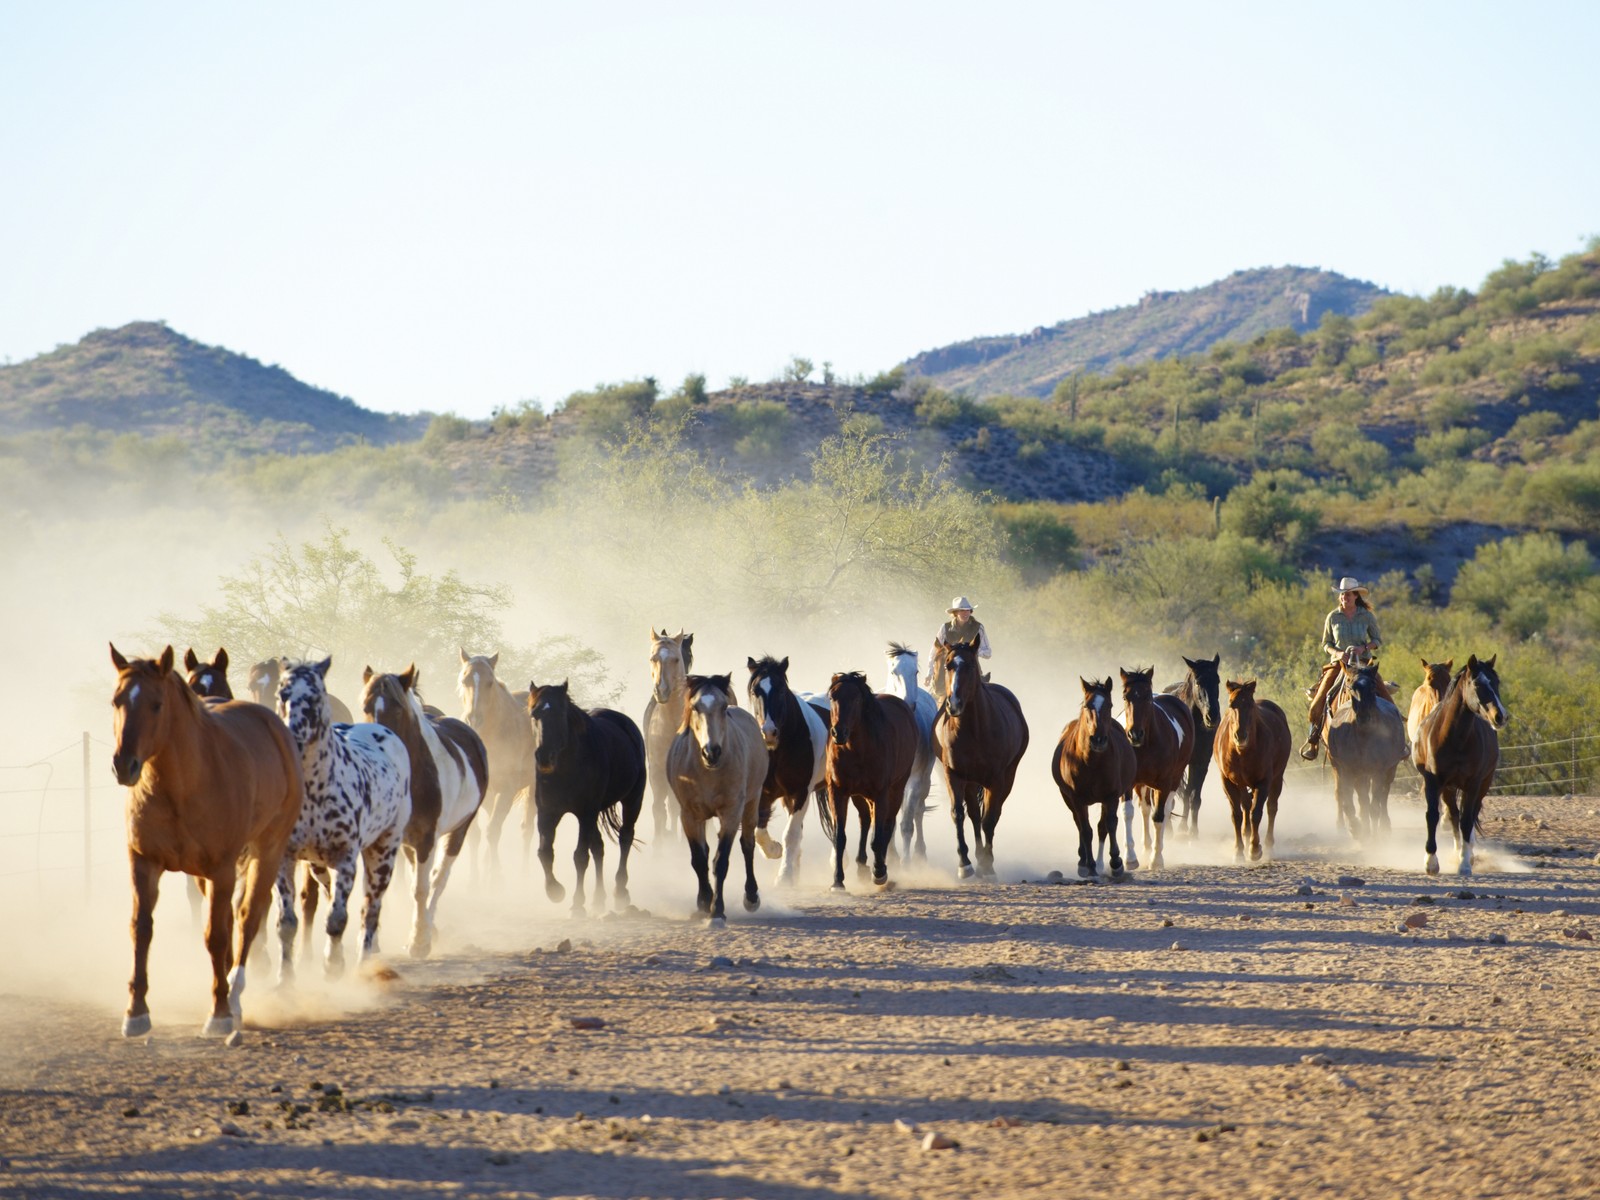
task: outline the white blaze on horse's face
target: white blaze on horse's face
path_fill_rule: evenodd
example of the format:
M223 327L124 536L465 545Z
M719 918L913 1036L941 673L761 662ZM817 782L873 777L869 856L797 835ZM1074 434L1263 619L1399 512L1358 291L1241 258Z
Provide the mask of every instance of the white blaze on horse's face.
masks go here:
M768 677L764 677L756 684L757 705L762 718L761 728L769 750L775 748L777 727L771 715L770 702L772 691L772 680Z
M139 694L141 685L135 683L130 690L127 697L127 705L131 705L136 702Z
M208 673L199 677L198 681L199 687L208 692L211 690L213 683L213 677Z
M710 769L715 769L720 766L726 729L727 700L715 690L708 690L698 696L691 712L691 731L699 747L703 764Z

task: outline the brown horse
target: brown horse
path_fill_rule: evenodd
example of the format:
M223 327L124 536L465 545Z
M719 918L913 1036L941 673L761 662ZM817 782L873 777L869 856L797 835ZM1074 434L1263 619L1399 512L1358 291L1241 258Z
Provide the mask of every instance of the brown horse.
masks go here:
M964 879L973 876L963 821L970 818L980 875L993 879L993 836L1029 740L1029 730L1018 701L1009 689L989 681L979 666L976 646L967 642L937 646L937 663L948 684L948 696L933 725L933 747L944 769L952 804L959 861L958 876Z
M844 891L843 863L846 838L846 804L853 799L871 814L874 882L881 888L889 887L886 856L894 836L896 820L916 757L918 735L914 715L906 701L888 694L873 694L862 672L835 673L829 688L830 719L820 818L824 834L833 841L835 870L831 890Z
M1079 835L1078 876L1092 879L1098 874L1088 813L1091 806L1099 803L1102 809L1099 824L1103 845L1109 840L1111 873L1114 877L1123 875L1123 862L1116 839L1115 805L1131 791L1137 768L1135 753L1126 732L1112 717L1111 680L1089 681L1079 678L1084 693L1079 714L1064 727L1051 763L1053 777L1072 816Z
M1511 719L1499 697L1500 681L1494 666L1498 655L1482 661L1473 655L1456 675L1442 701L1422 720L1412 752L1415 766L1422 776L1426 804L1426 869L1429 874L1438 874L1436 835L1441 797L1448 809L1459 853L1458 875L1471 876L1473 864L1473 835L1477 831L1484 797L1492 783L1499 757L1498 731Z
M499 875L498 843L505 823L518 800L525 804L522 828L524 868L527 864L534 827L531 799L534 739L528 716L527 692L512 692L495 676L499 655L470 655L458 646L461 663L458 684L463 720L481 737L488 756L489 787L483 802L483 815L486 821L484 866L491 879ZM471 826L476 830L485 825L482 819Z
M645 740L654 834L658 848L665 848L668 835L677 828L666 772L666 756L677 735L683 705L685 682L693 661L693 634L681 631L675 638L664 629L658 633L651 628L651 651L652 693L641 720L641 730Z
M1152 869L1162 869L1168 798L1182 784L1191 759L1196 734L1190 704L1179 696L1153 693L1153 669L1120 672L1124 703L1123 723L1136 757L1134 785L1143 817L1144 846L1147 853L1152 853L1152 820L1154 824ZM1123 799L1127 847L1126 861L1130 870L1139 866L1133 835L1133 794Z
M1425 659L1419 659L1423 672L1423 682L1413 692L1406 721L1407 740L1413 747L1418 740L1421 722L1438 704L1449 689L1453 676L1453 659L1431 664Z
M209 663L199 659L190 647L185 654L184 663L190 688L198 697L231 700L235 698L226 674L229 663L228 654L224 648L219 648L215 658Z
M125 1037L142 1036L152 1027L147 1004L149 950L160 878L164 871L179 871L205 879L209 906L205 937L213 968L213 1010L202 1032L211 1037L234 1033L250 949L269 906L271 889L301 808L303 788L297 756L285 726L273 713L246 702L202 703L173 670L174 654L170 645L157 660L124 658L113 645L110 656L119 676L113 696L114 768L118 782L128 788L127 826L133 890L134 969L130 985L131 1003L121 1028ZM245 877L235 912L234 893L242 864Z
M1230 705L1218 726L1213 755L1225 791L1228 796L1235 833L1236 862L1244 862L1244 834L1248 828L1251 862L1263 857L1263 843L1269 859L1274 841L1274 825L1291 746L1288 721L1282 709L1272 701L1256 698L1256 681L1237 682L1225 681ZM1261 833L1263 816L1267 822L1264 843Z

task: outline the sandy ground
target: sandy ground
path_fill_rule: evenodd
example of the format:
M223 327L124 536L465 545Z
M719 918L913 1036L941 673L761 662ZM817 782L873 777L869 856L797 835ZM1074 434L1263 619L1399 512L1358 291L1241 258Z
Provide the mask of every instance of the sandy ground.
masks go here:
M1064 815L1038 801L1033 818L1000 825L1001 884L955 886L948 818L929 814L930 869L896 871L901 885L881 895L851 877L848 897L828 894L820 839L808 834L806 885L714 930L691 918L692 877L678 848L648 849L635 873L635 915L574 920L520 876L494 893L465 874L441 912L450 941L426 964L388 957L399 979L326 982L307 971L291 996L258 971L245 998L247 1032L237 1049L195 1037L207 1000L204 956L175 880L158 915L152 1037L127 1042L116 1036L128 965L126 900L111 877L92 906L15 896L0 958L0 1195L730 1197L1056 1195L1109 1190L1139 1196L1583 1196L1600 1189L1600 997L1595 940L1600 811L1594 798L1492 800L1476 878L1423 876L1419 805L1397 797L1394 840L1366 854L1327 827L1333 803L1323 791L1286 808L1272 865L1235 868L1220 806L1211 802L1198 840L1170 843L1168 868L1116 884L1046 883L1051 867L1071 868ZM402 943L404 905L385 915L386 942ZM924 1149L930 1133L957 1144Z

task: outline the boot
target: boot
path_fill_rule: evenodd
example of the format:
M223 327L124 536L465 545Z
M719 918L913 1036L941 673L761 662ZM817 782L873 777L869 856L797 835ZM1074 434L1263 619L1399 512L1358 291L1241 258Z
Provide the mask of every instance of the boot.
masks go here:
M1314 761L1318 755L1320 740L1320 727L1316 724L1310 724L1307 740L1299 752L1302 758L1308 761Z

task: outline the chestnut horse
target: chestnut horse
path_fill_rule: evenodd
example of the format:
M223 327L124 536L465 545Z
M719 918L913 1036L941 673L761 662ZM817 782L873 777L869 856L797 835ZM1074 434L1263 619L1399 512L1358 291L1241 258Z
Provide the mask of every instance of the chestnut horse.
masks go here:
M787 681L788 657L778 661L767 655L760 660L746 658L750 676L747 691L769 758L756 816L755 836L767 857L783 857L778 880L779 886L798 884L804 816L808 798L820 792L824 776L829 710L793 692ZM789 817L781 847L766 831L775 802L781 802Z
M1120 672L1125 709L1121 720L1137 759L1133 785L1143 817L1144 849L1152 853L1152 820L1154 824L1152 869L1164 867L1163 849L1168 798L1181 784L1192 759L1195 731L1189 704L1178 696L1153 693L1153 669ZM1134 848L1133 817L1134 795L1124 797L1128 868L1138 868L1139 862Z
M1256 697L1257 681L1236 682L1226 681L1230 708L1219 723L1213 754L1223 786L1229 800L1235 835L1235 862L1244 862L1244 834L1248 830L1251 862L1263 857L1262 820L1266 817L1265 852L1269 859L1274 840L1275 820L1291 746L1289 727L1284 711L1274 702Z
M1008 689L989 681L979 666L976 645L967 643L938 646L938 667L947 680L948 694L933 728L933 742L945 774L952 805L959 861L958 878L973 876L963 822L970 818L979 874L993 879L993 836L1029 740L1029 729L1016 696Z
M1339 703L1329 706L1325 739L1329 763L1333 771L1339 824L1360 840L1389 830L1388 800L1397 767L1406 754L1405 724L1396 705L1382 694L1377 660L1365 666L1342 665L1343 676Z
M1442 701L1420 722L1419 735L1412 750L1414 764L1422 777L1426 805L1426 869L1429 874L1438 874L1436 835L1441 797L1448 809L1459 853L1458 875L1471 876L1473 865L1473 837L1478 828L1483 800L1492 783L1499 757L1498 731L1511 719L1499 697L1500 681L1495 666L1497 655L1483 661L1473 655L1456 675Z
M1100 830L1103 845L1109 840L1111 873L1114 877L1123 875L1123 861L1116 841L1116 804L1131 791L1138 764L1127 734L1112 716L1111 679L1090 681L1079 678L1084 693L1079 714L1064 727L1051 763L1053 777L1072 816L1079 835L1078 876L1092 879L1098 874L1093 852L1094 837L1089 822L1089 807L1101 804Z
M1406 732L1408 741L1413 747L1418 740L1421 722L1437 705L1449 689L1453 676L1453 659L1431 664L1424 659L1419 659L1423 672L1423 683L1413 691L1406 721Z
M499 654L470 656L458 646L461 663L458 684L463 719L482 739L488 758L488 788L482 804L486 821L484 866L491 879L499 874L498 844L503 827L518 799L526 802L522 827L524 867L528 858L534 826L531 798L533 771L533 733L528 719L527 692L511 692L495 675ZM484 821L475 821L472 829L484 827Z
M730 675L709 676L689 675L687 679L680 729L668 752L667 771L698 883L697 908L715 923L725 922L724 889L733 839L737 833L746 868L744 907L751 912L761 906L754 868L756 816L768 770L768 752L755 717L734 704ZM708 877L709 853L705 827L712 816L718 820L719 836L714 868L715 889Z
M544 872L547 897L558 903L566 893L553 874L553 836L562 817L570 812L577 818L579 829L575 854L576 880L572 908L574 915L583 915L586 871L591 859L595 870L594 900L597 906L604 909L602 827L618 841L620 859L615 879L614 897L619 907L628 904L628 862L646 785L646 748L638 726L624 714L602 707L586 712L571 701L567 684L540 686L530 680L528 705L535 743L534 801L539 841L538 857Z
M1184 805L1178 827L1191 838L1198 833L1198 820L1203 786L1211 763L1216 729L1221 716L1219 667L1220 654L1209 660L1182 659L1188 669L1184 680L1162 690L1188 704L1195 735L1189 763L1177 796Z
M113 696L113 766L118 782L128 788L127 825L133 892L134 961L130 1005L121 1027L125 1037L141 1036L151 1029L148 1005L148 958L160 878L164 871L180 871L205 880L209 911L204 935L213 970L213 1009L203 1031L206 1036L227 1036L236 1029L248 955L270 903L271 888L301 808L303 793L300 769L288 731L275 716L255 705L238 702L202 703L173 671L174 653L170 645L157 660L124 658L113 645L110 656L119 676ZM243 883L235 909L235 887L242 865Z
M208 663L199 659L190 647L185 654L184 663L190 688L198 697L231 700L235 698L226 676L229 659L225 649L219 647L215 659Z
M862 672L835 673L829 686L830 719L824 781L824 795L819 814L823 831L834 843L834 891L844 890L843 862L846 838L846 805L851 799L864 806L871 819L873 856L872 879L880 889L889 886L886 855L894 836L896 819L916 757L917 731L913 712L904 700L888 694L874 694Z
M671 792L665 772L666 755L677 735L682 711L685 681L693 660L692 646L694 635L681 631L675 638L662 629L658 635L652 627L650 634L651 648L652 693L643 715L641 726L646 748L654 834L658 848L666 846L666 835L678 828L671 805Z

